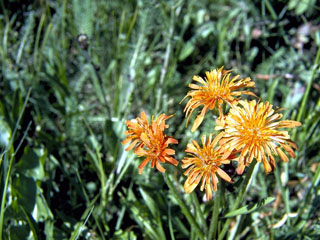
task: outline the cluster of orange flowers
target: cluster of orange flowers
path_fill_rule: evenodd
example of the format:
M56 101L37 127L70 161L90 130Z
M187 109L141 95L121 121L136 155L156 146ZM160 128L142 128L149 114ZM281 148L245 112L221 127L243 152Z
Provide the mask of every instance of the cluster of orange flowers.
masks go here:
M203 107L193 124L191 131L195 131L201 124L207 111L214 109L218 104L219 116L216 121L216 130L222 131L214 138L211 133L207 139L204 135L201 140L202 147L194 140L186 147L187 156L182 161L182 168L187 169L184 173L187 177L184 187L186 193L190 193L200 184L200 190L205 189L207 200L212 199L212 190L217 191L218 176L227 182L232 182L230 176L219 167L223 164L230 164L230 160L238 162L237 173L242 174L245 168L255 159L263 164L267 174L275 168L275 156L279 155L284 162L288 162L287 152L291 157L295 157L294 149L298 149L295 143L291 141L288 132L279 130L281 128L293 128L301 125L300 122L289 120L279 121L283 115L276 112L269 102L265 102L241 100L240 96L244 94L257 97L253 92L238 90L245 87L254 87L255 83L249 78L241 79L237 76L231 78L230 70L226 71L223 67L206 73L206 79L194 75L193 80L200 84L189 84L190 90L184 98L190 97L184 109L188 124L191 114L199 107ZM171 116L161 115L149 124L146 115L142 111L141 116L134 121L126 121L129 130L124 133L129 136L121 143L131 143L126 150L135 149L136 155L146 157L138 168L140 174L147 163L151 160L151 167L155 167L162 172L166 171L159 162L169 162L177 167L178 161L171 156L175 153L173 149L168 148L168 144L178 144L177 140L162 133L169 126L164 123ZM225 116L222 111L224 102L230 106L230 111Z
M170 156L175 154L175 150L168 148L169 144L177 144L178 142L175 138L169 137L163 133L164 129L169 127L165 123L165 121L174 115L167 116L164 114L162 114L156 119L152 116L151 124L149 124L146 114L143 111L141 114L141 118L136 118L135 121L126 121L129 130L124 133L129 136L121 143L126 144L132 142L126 150L128 151L135 148L134 152L141 157L146 157L139 166L139 174L141 174L143 169L150 160L151 162L151 166L153 169L155 165L160 172L164 173L165 169L160 165L159 161L163 163L167 162L177 166L179 161Z

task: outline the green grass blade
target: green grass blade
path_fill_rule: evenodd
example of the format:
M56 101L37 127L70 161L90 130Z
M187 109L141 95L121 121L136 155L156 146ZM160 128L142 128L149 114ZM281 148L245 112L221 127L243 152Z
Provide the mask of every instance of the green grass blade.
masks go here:
M169 176L165 173L164 176L166 182L169 188L175 199L178 203L183 213L187 219L192 228L194 228L197 233L198 237L199 237L202 239L204 239L204 235L198 224L197 222L196 224L195 218L191 213L188 208L179 195L176 190Z
M26 218L30 228L33 234L33 238L36 240L41 239L40 234L40 232L38 226L33 218L29 212L28 214L21 204L20 207Z
M82 219L84 218L86 219L82 222L84 223L78 223L76 228L73 232L70 238L70 240L74 240L78 239L83 229L92 213L93 210L95 206L94 205L90 208L87 208L82 217Z
M258 202L247 205L244 206L235 210L231 211L224 215L224 218L234 217L235 216L252 213L253 212L266 205L274 201L276 199L273 197L268 197L265 199L259 200Z
M9 164L8 169L5 169L5 178L4 176L5 181L3 189L1 202L0 215L0 238L2 238L4 222L4 216L5 208L6 196L9 182L11 175L11 170L13 165L14 159L14 154L11 154L9 161ZM5 152L5 158L4 160L8 159L9 149L13 148L13 143L15 136L16 133L21 120L26 107L27 103L29 100L31 92L32 89L30 87L27 94L23 105L21 109L14 129L12 134L10 138L10 141Z

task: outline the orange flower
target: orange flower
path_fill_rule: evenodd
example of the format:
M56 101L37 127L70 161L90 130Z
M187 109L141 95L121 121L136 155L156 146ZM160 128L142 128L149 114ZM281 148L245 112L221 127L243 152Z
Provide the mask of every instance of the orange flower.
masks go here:
M151 162L151 166L153 169L155 165L160 172L164 173L165 169L160 165L159 161L163 163L167 162L177 166L179 162L170 155L175 155L175 150L168 148L169 144L176 144L179 142L175 139L167 136L163 133L164 129L170 127L164 123L166 120L173 116L173 115L168 116L162 113L156 120L152 115L152 121L150 125L144 112L141 113L141 118L136 118L136 122L130 121L126 121L129 130L124 133L129 136L121 143L124 144L132 142L128 148L126 148L126 152L130 150L136 146L135 152L138 156L142 156L146 157L139 166L139 174L141 174L143 169L150 160Z
M132 141L132 143L124 150L128 151L132 149L137 145L137 148L142 147L143 147L143 144L140 139L141 134L145 131L149 129L149 123L146 116L145 112L141 112L140 117L141 115L141 118L137 117L135 120L137 121L131 121L127 120L126 122L126 126L127 124L129 130L127 131L125 131L125 135L129 135L126 139L122 141L123 146L124 145Z
M194 76L193 80L201 84L199 85L190 83L189 86L192 90L188 92L181 102L188 97L192 97L187 103L184 109L187 119L187 126L189 121L190 117L195 109L202 105L203 105L202 111L197 117L192 127L192 133L199 127L203 120L205 114L208 110L212 110L218 102L219 113L221 118L223 116L222 107L223 102L225 102L231 106L237 105L239 99L235 98L243 94L255 96L255 94L249 91L236 91L239 89L245 87L254 87L255 83L248 77L244 79L238 79L239 75L235 76L230 80L231 73L230 75L231 70L223 70L223 66L219 69L216 69L206 73L206 78L204 79L198 76Z
M272 105L268 102L264 103L262 102L258 103L254 100L249 102L245 100L246 101L238 101L242 107L239 106L233 107L225 117L224 121L217 121L217 125L216 130L223 129L225 133L219 144L222 145L225 152L224 157L226 157L234 150L240 151L240 155L238 161L238 166L237 170L238 174L243 174L244 168L250 164L255 157L258 162L263 162L266 174L275 168L275 161L273 155L279 155L284 162L288 162L288 158L282 149L284 149L291 157L295 157L294 151L292 148L297 149L296 144L290 140L290 137L287 131L281 131L276 129L283 128L293 128L301 125L301 123L296 121L288 120L276 121L282 118L282 114L277 113L272 109Z
M217 189L217 184L219 181L216 175L216 173L223 179L228 182L232 182L230 176L219 167L222 164L229 164L231 156L229 159L222 159L223 152L221 152L219 147L215 148L216 145L223 135L223 133L218 134L213 141L211 134L206 142L206 136L202 136L202 148L198 145L197 141L193 140L192 143L187 145L185 152L187 152L189 156L184 158L182 161L182 169L189 168L183 173L188 177L184 185L184 189L186 193L190 193L196 188L202 178L200 190L203 191L204 187L205 188L207 200L210 200L212 197L212 186L214 191L218 190Z

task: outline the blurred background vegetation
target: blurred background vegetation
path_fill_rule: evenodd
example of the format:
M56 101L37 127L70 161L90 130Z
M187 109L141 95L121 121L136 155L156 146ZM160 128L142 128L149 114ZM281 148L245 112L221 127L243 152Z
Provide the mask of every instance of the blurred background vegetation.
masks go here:
M282 108L285 117L303 122L301 127L289 133L299 146L297 157L287 164L279 163L276 172L266 175L262 169L255 174L250 190L241 206L256 203L268 197L275 197L273 202L238 215L230 224L228 239L320 239L320 189L319 184L320 164L319 129L320 119L319 53L320 39L320 3L315 0L214 0L166 1L144 0L130 1L51 0L31 1L2 0L0 18L0 190L1 203L0 226L1 239L202 239L186 219L172 193L168 188L162 174L148 167L139 176L137 167L141 160L126 152L120 142L124 139L125 120L135 118L144 110L148 115L175 114L169 121L170 127L166 132L179 140L179 145L175 147L177 160L183 159L185 146L192 139L200 139L201 134L213 133L215 118L207 114L205 123L193 134L186 128L183 110L184 104L179 103L188 90L193 75L204 75L205 71L223 66L244 77L250 76L256 83L255 92L263 101L267 100ZM210 222L214 200L205 203L198 188L195 194L186 195L183 191L184 178L180 164L177 168L166 164L165 168L179 195L191 211L197 223L204 232ZM243 177L234 175L235 185L227 185L219 216L222 225L225 215L230 209Z

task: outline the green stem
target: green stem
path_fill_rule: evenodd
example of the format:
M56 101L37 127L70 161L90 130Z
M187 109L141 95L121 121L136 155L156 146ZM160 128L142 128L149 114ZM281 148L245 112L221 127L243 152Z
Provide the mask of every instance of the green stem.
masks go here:
M217 193L216 191L215 202L213 207L213 211L210 226L208 235L208 239L216 239L216 235L219 221L218 222L219 218L220 202L221 191L218 187Z
M9 181L11 174L11 169L13 164L14 154L11 154L11 159L10 157L9 165L6 178L5 183L3 190L1 202L0 222L0 239L2 239L3 223L5 209L6 195L9 182Z
M207 234L208 228L207 229L207 224L202 211L200 205L199 201L195 192L192 192L191 195L193 202L195 205L196 211L198 214L200 218L201 225L205 233L206 234Z
M255 167L257 162L255 159L250 165L245 177L244 181L242 184L242 186L234 204L231 211L236 210L241 202L242 202L244 196L249 186L249 183L253 173ZM223 228L220 234L219 235L218 240L222 240L230 226L230 221L231 223L232 218L228 218L224 224Z
M8 187L11 174L11 171L14 160L15 152L12 152L10 157L8 170L6 172L6 176L5 183L3 189L1 201L0 216L0 239L2 239L3 225L4 215L5 209L6 195ZM5 157L4 162L6 159L7 154L9 154L9 149L13 148L13 143L15 136L17 130L21 120L28 101L29 100L32 89L33 88L29 88L24 103L20 112L14 129L12 134L10 138L10 141L7 148L5 152ZM6 168L5 167L0 165L0 167ZM21 145L19 144L18 148ZM30 125L29 123L28 128ZM0 163L2 162L1 160Z
M168 220L169 230L171 238L171 240L175 240L173 227L172 224L171 208L170 203L168 206L168 218L169 218Z
M101 194L102 204L105 208L107 202L107 198L106 191L107 193L106 182L106 176L104 171L103 162L101 158L100 150L96 144L94 144L94 145L96 156L98 160L98 169L100 178L101 188ZM95 142L98 142L86 118L84 116L84 121L89 131L91 136L95 139Z
M299 109L298 115L297 117L297 121L299 121L299 123L304 116L306 109L306 105L308 97L312 84L313 81L316 73L317 67L319 63L320 55L320 48L319 46L317 53L314 63L312 72L311 77L309 81L305 92L303 98L301 105ZM294 140L296 135L297 130L295 129L292 135L292 139Z
M204 235L199 226L194 219L194 217L189 210L185 204L182 199L181 199L167 173L164 174L165 181L167 184L176 201L177 201L183 213L186 217L188 221L192 228L196 231L198 236L202 239L204 239Z
M320 180L320 164L318 164L318 166L314 175L313 179L312 184L308 190L307 194L306 195L304 203L302 207L302 208L299 209L298 214L295 223L296 225L300 219L306 208L306 207L311 205L312 196L316 196L315 192L317 191L315 189L318 184ZM314 194L311 193L314 191Z
M287 185L288 177L288 165L287 163L284 167L285 169L284 173L286 177L286 179L284 179L284 183L282 183L279 169L280 168L276 167L275 172L276 179L279 189L280 189L282 198L284 202L286 213L288 214L292 211L290 210L289 197L289 191L287 187L283 187ZM290 224L290 219L288 218L287 222Z
M270 13L273 20L277 20L278 18L278 17L271 4L269 1L270 0L265 0L265 5L268 10Z
M317 67L319 63L320 55L320 47L318 47L318 49L316 57L314 63L312 72L311 77L309 81L305 92L303 98L298 114L297 119L298 122L301 122L305 114L305 112L307 108L306 106L309 93L316 73ZM297 128L295 128L294 130L293 128L292 139L293 140L295 140L297 132ZM298 169L299 162L297 159L295 163L295 168Z

